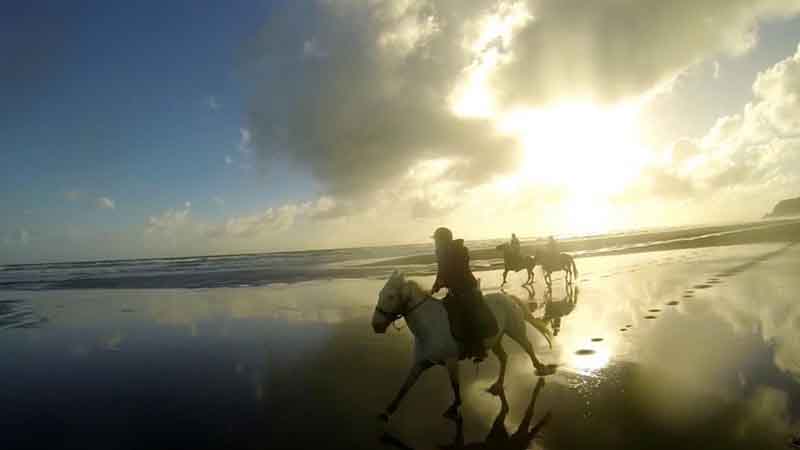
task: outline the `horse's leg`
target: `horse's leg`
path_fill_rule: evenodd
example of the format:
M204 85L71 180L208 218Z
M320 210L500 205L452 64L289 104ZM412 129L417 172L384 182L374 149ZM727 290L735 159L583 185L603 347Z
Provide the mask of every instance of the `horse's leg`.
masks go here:
M509 271L506 267L503 273L503 278L502 285L506 284L506 278Z
M459 410L461 403L458 358L447 359L445 363L449 376L454 395L454 403L444 412L443 416L449 419L459 421L461 417Z
M423 361L415 364L411 369L404 383L395 397L386 409L384 413L380 414L379 418L384 421L388 421L389 417L397 410L399 404L407 393L409 389L413 386L422 372L423 372L433 365L427 361Z
M500 363L499 375L497 380L487 391L492 394L497 396L501 394L503 390L504 380L507 364L507 355L503 347L501 338L497 343L492 349L493 352L497 357Z
M542 376L551 375L554 371L554 366L548 366L539 361L534 352L532 345L528 339L523 327L522 333L510 333L509 335L514 341L518 343L529 356L536 371L537 375Z

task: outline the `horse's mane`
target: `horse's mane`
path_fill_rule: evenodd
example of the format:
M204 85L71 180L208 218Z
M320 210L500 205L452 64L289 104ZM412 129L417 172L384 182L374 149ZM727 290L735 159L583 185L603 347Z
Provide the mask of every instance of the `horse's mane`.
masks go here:
M420 294L424 296L427 295L427 291L423 288L420 285L417 281L413 280L406 280L406 285L416 294Z

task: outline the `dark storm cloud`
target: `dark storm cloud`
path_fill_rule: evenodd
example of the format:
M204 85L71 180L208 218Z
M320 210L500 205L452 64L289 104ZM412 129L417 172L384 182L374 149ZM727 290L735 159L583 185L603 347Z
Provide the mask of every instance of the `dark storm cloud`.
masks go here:
M241 54L241 70L249 96L249 123L259 160L286 159L312 174L329 193L341 198L356 198L393 184L420 160L443 158L455 161L446 177L469 188L516 169L521 151L510 138L498 136L490 119L454 117L447 100L480 58L469 47L478 22L507 2L480 0L338 1L294 1L267 23ZM532 19L516 28L510 45L486 44L506 57L488 81L502 109L516 103L535 106L565 97L584 97L609 102L641 94L667 81L689 65L721 52L736 53L753 46L758 19L799 10L797 0L712 0L708 1L614 0L601 1L555 0L526 2Z
M414 162L428 158L455 157L466 162L460 169L465 179L484 180L492 174L507 169L514 146L510 140L496 135L489 121L476 119L460 119L451 114L446 101L461 70L470 64L471 56L462 46L461 26L467 19L485 11L492 2L480 1L452 1L448 2L410 2L406 8L395 2L373 2L367 8L360 2L318 2L292 6L285 14L266 25L263 32L247 51L245 72L253 83L249 118L255 142L262 157L284 156L306 167L335 194L347 194L367 191L386 184L405 173Z

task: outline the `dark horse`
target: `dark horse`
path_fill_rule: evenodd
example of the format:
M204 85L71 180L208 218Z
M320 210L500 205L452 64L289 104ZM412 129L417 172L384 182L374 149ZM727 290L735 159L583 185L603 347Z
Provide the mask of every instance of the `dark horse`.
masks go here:
M533 259L532 264L541 266L548 289L552 289L551 273L564 270L565 274L565 282L569 286L578 275L578 270L575 264L573 257L564 253L558 253L557 255L543 254L537 253Z
M521 270L526 269L528 277L526 281L523 285L529 285L534 283L534 274L533 270L536 264L534 258L528 256L514 255L509 244L505 243L500 245L496 246L497 250L503 253L504 263L503 281L502 284L506 284L506 278L509 271L519 272Z

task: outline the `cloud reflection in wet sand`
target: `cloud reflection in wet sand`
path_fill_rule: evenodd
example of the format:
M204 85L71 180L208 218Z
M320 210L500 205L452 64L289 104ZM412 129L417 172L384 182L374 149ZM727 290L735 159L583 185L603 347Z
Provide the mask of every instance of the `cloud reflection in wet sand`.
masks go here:
M384 430L412 448L433 448L454 442L455 427L440 416L452 399L444 369L434 368L422 378L385 430L374 419L402 382L412 352L408 330L391 330L388 336L374 336L368 324L381 280L340 280L269 288L184 291L40 293L31 302L33 309L54 317L47 325L36 330L8 330L0 341L0 375L7 387L0 396L0 415L13 421L0 426L2 435L43 449L67 441L96 448L118 441L123 447L182 448L375 448ZM680 263L582 287L576 308L561 318L561 331L551 352L539 341L535 346L542 360L561 363L560 372L549 378L536 399L536 421L549 410L553 418L532 445L547 448L696 448L757 449L780 448L795 427L795 407L800 397L795 377L799 374L795 325L800 319L793 302L799 286L794 272L800 251L792 250L756 265L699 294L692 302L665 311L659 320L644 322L637 312L663 304L683 291L694 272L714 273L741 262L741 254L758 255L766 250L754 245L750 249L714 250L688 265ZM484 392L497 374L498 363L492 357L476 371L463 363L464 443L484 443L501 408L498 399ZM524 355L511 343L506 391L509 409L503 423L511 430L522 422L537 379ZM591 271L631 259L608 257L577 261ZM497 272L482 273L490 284ZM35 433L41 429L57 430L56 434Z

